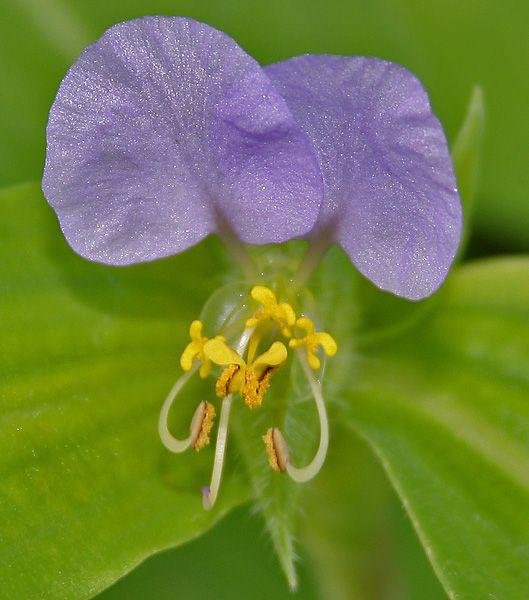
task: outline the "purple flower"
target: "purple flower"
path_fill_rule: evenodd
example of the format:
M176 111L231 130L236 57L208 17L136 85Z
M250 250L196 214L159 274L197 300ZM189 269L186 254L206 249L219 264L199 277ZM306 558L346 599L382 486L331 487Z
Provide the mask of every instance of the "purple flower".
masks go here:
M50 113L43 191L58 215L65 237L77 252L92 260L120 266L155 259L183 251L213 232L233 246L233 239L252 244L277 243L306 236L312 246L294 278L297 285L331 243L339 243L362 273L381 288L413 300L431 295L444 280L457 248L461 225L461 208L444 133L417 78L403 68L377 59L324 56L303 56L263 69L228 36L206 25L182 18L149 17L116 25L85 51L64 78ZM329 442L329 429L322 387L322 359L335 355L339 346L330 333L318 329L298 289L272 273L268 286L253 285L249 295L239 294L215 316L216 330L204 334L204 323L198 318L190 325L190 339L181 356L182 373L168 394L159 416L159 436L169 451L199 450L208 444L217 411L212 403L200 401L184 440L172 436L167 419L174 400L195 372L205 379L215 370L215 393L221 401L211 485L203 490L203 503L208 510L216 502L222 475L232 400L239 396L251 410L260 408L275 372L298 359L315 401L320 427L320 440L313 458L306 466L299 467L280 428L272 426L262 435L271 468L303 483L322 469Z
M321 177L311 145L261 67L227 35L204 24L185 18L148 17L115 25L83 53L64 78L50 113L47 134L48 146L42 190L58 215L65 236L76 252L91 260L117 265L146 261L177 253L193 245L212 232L225 232L227 227L243 242L258 244L284 241L307 233L315 223L321 201Z
M461 207L443 128L431 111L426 92L415 76L397 65L369 57L301 56L263 69L228 36L204 24L184 18L148 17L115 25L83 53L64 78L50 113L46 164L43 182L44 194L57 213L66 238L77 252L92 260L118 265L152 260L183 251L213 232L251 244L275 243L306 236L320 251L337 241L359 270L379 287L415 301L434 293L446 276L460 239Z
M324 238L323 245L334 241L340 243L358 269L379 287L412 300L424 298L434 292L444 280L454 257L460 239L461 208L451 161L442 126L432 113L426 92L416 77L400 66L374 58L308 55L298 57L267 67L267 71L311 141L317 153L324 181L324 202L313 234Z

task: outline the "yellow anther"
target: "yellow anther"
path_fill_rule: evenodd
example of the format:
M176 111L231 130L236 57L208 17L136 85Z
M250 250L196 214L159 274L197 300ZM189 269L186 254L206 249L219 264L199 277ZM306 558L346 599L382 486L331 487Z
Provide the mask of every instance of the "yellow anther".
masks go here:
M231 364L223 370L216 383L215 389L218 397L223 398L233 391L233 389L229 389L233 386L233 381L240 369L239 365L235 364Z
M191 427L194 429L194 436L193 447L197 452L210 443L209 435L213 425L215 417L215 409L213 405L207 402L202 402L200 406L201 410L196 412L196 422L192 423Z
M216 394L223 398L230 393L239 392L248 406L252 408L260 405L264 395L269 386L272 374L287 359L287 348L280 342L274 342L269 349L254 360L248 363L236 352L227 345L225 341L211 340L205 344L204 351L205 356L215 364L228 367L221 374L216 384Z
M202 362L199 373L203 379L209 375L211 368L211 362L204 354L203 350L208 338L202 335L203 323L199 320L195 320L190 324L189 335L191 340L186 347L181 355L180 362L181 366L184 371L191 371L195 359ZM212 339L224 341L223 336L217 336Z
M255 327L261 321L267 319L272 319L279 327L283 335L290 338L292 334L291 327L295 324L296 318L294 310L290 304L283 302L279 303L274 292L267 287L263 286L254 286L251 291L252 298L261 304L262 308L257 310L251 318L247 320L246 325L247 328Z
M245 373L245 382L242 391L242 395L245 402L249 408L254 408L260 406L264 396L270 385L270 379L277 368L269 367L259 379L255 370L251 368L247 369Z
M327 356L334 356L338 349L337 345L333 337L329 334L325 332L316 332L313 321L305 316L297 319L295 326L306 331L305 337L289 340L289 348L297 348L305 345L308 363L313 370L318 370L322 364L317 354L319 345Z

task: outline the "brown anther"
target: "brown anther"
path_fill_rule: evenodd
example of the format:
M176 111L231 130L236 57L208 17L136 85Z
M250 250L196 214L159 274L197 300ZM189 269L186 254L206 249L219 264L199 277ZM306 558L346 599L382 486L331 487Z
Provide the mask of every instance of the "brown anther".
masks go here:
M279 429L275 428L269 428L265 435L262 437L268 457L270 467L277 472L284 472L290 460L290 453L285 440Z
M229 388L233 378L240 369L239 365L233 364L229 364L222 372L217 381L215 387L217 397L223 398L227 396L230 392Z

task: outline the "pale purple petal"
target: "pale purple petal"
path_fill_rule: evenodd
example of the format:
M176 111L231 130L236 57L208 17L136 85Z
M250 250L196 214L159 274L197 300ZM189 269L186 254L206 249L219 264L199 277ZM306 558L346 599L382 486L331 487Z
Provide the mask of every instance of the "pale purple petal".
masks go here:
M184 250L218 229L224 220L243 241L257 244L282 241L308 233L316 220L321 200L321 175L310 143L258 64L228 36L204 24L184 18L148 17L115 25L83 53L64 79L50 113L47 135L48 142L43 191L57 213L66 238L75 250L91 260L120 265L155 259Z
M317 151L324 180L324 201L316 229L321 235L330 231L333 239L341 244L359 270L379 287L415 301L427 296L436 290L445 278L459 243L461 226L461 208L451 161L443 129L431 110L426 92L417 78L400 66L373 58L329 56L301 56L266 68L267 73L275 83Z

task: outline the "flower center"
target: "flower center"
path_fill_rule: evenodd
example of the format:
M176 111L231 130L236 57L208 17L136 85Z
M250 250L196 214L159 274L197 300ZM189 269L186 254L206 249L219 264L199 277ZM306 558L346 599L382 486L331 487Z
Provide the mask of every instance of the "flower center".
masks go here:
M320 442L317 453L309 465L300 469L291 464L290 451L281 430L271 426L262 437L272 470L286 473L296 481L305 481L313 477L321 468L327 451L328 439L327 418L320 385L313 372L321 368L320 349L326 356L333 356L337 350L336 342L329 333L317 331L313 320L305 315L297 317L293 305L280 300L272 289L258 284L251 289L248 301L240 301L239 306L245 307L253 302L259 304L249 317L230 311L213 338L203 335L204 324L198 320L193 321L189 330L190 340L181 357L181 365L185 373L176 384L166 400L160 416L160 436L167 448L174 452L180 452L191 446L198 451L208 445L216 411L209 402L202 402L197 409L191 424L189 437L185 440L174 439L167 429L167 418L170 407L179 390L196 370L205 379L215 367L220 367L214 386L216 396L222 399L213 471L211 484L204 493L204 507L210 509L214 504L220 483L226 444L228 423L233 397L239 396L248 408L257 409L261 406L274 374L294 355L299 359L315 400L320 422ZM263 353L262 347L266 341L269 345ZM232 338L239 339L236 344L229 343Z

